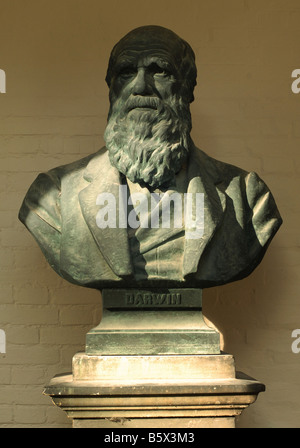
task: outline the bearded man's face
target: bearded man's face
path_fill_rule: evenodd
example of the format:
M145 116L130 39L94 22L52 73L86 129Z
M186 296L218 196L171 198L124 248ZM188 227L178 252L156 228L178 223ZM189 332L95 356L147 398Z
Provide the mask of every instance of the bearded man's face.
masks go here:
M168 184L172 181L186 159L189 147L189 136L191 128L191 121L189 103L183 96L180 87L180 77L172 58L168 52L162 48L128 48L121 52L116 62L110 88L110 108L107 125L104 136L112 165L133 182L148 185L154 188Z

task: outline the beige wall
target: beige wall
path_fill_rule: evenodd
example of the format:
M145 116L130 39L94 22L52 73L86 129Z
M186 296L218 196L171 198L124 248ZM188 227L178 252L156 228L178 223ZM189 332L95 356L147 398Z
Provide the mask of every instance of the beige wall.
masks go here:
M171 28L190 43L195 50L199 71L195 102L192 106L194 141L212 156L258 173L271 188L283 217L284 223L259 268L247 279L230 285L205 291L204 307L207 315L224 333L226 351L234 355L239 369L265 383L268 389L239 419L239 427L300 427L300 354L291 352L292 330L300 328L299 221L299 128L300 96L291 92L291 72L299 67L300 0L153 0L148 2L139 0L0 0L0 69L6 70L7 92L0 95L1 200L0 205L1 233L1 249L0 328L5 330L7 339L7 354L0 354L0 426L38 426L70 426L63 412L53 406L48 398L42 395L43 386L55 374L70 370L71 356L84 348L85 333L99 321L98 292L75 287L62 280L49 268L31 236L17 220L18 209L27 189L38 173L96 151L102 144L108 106L107 89L104 80L107 61L112 46L128 31L140 25L157 24Z

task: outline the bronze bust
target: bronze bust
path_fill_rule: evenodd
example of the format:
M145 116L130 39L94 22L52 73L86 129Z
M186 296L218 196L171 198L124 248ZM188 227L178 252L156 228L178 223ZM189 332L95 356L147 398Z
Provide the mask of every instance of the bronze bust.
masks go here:
M106 146L97 152L73 163L55 168L38 176L28 191L18 216L35 238L49 263L58 274L72 283L101 290L105 288L167 287L174 288L205 288L238 280L250 274L261 261L269 244L282 222L272 195L263 181L255 174L211 158L195 146L190 136L192 126L190 110L197 74L194 52L187 43L170 30L156 26L143 26L128 33L112 50L106 78L109 87L110 107L107 126L104 135ZM167 209L167 220L162 216Z

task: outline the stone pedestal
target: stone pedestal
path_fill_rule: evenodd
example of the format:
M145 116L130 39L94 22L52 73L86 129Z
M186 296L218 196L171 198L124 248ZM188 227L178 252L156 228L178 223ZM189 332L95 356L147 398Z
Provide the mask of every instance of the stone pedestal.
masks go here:
M99 357L99 364L94 357L90 370L85 355L77 354L73 361L74 374L55 376L43 392L50 396L55 404L65 411L72 420L74 428L235 428L235 417L256 400L258 393L265 389L263 384L239 372L235 373L233 360L230 355L203 355L181 359L163 359L157 358L143 359L141 365L137 359L131 360L121 357L110 359ZM148 371L148 378L141 379L143 370L148 365L152 374L158 373L158 378L151 378ZM176 376L175 371L180 361L186 370L182 367ZM165 376L161 367L168 365ZM136 370L132 370L135 364L139 364ZM132 378L128 377L130 371ZM98 378L103 374L103 379ZM212 369L215 363L216 369Z
M54 404L62 408L73 421L73 427L84 428L191 428L235 427L235 417L256 400L258 393L265 389L263 384L236 371L233 356L220 351L220 336L217 330L207 326L202 316L201 291L192 289L187 290L139 291L133 290L103 291L103 318L99 326L87 333L86 352L74 355L72 365L72 373L54 377L45 389L44 393L52 398Z
M186 289L158 289L128 290L124 289L114 290L108 289L102 291L103 311L102 320L98 326L89 331L86 337L86 354L91 355L130 355L197 354L220 354L220 335L215 329L208 327L203 318L202 311L202 290L191 288Z

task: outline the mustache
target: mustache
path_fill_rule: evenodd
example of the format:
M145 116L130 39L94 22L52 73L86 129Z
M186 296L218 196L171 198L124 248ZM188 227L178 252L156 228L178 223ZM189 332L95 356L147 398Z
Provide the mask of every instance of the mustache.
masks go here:
M156 110L160 109L162 106L162 101L157 97L148 96L134 95L136 96L131 95L126 102L125 107L126 111L128 112L136 108L148 108Z

